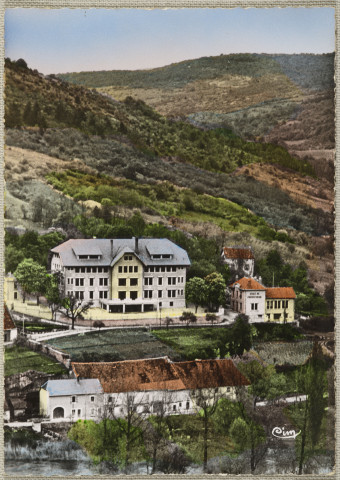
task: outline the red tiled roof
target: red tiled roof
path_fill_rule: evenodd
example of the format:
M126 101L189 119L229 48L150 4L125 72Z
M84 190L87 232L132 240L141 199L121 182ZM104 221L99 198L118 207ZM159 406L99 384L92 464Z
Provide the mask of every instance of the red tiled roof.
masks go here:
M226 258L235 259L254 259L254 256L250 248L242 248L224 247L223 251Z
M72 363L73 371L77 377L86 378L98 378L101 383L105 393L113 393L133 391L170 390L179 390L241 385L249 385L248 381L238 370L231 360L204 360L173 363L166 358L158 358L154 359L135 360L105 363Z
M183 362L173 363L174 367L183 381L187 389L192 389L213 388L227 386L232 386L249 385L250 383L241 373L236 367L232 360L226 359L221 359L219 360L199 360Z
M182 390L186 388L176 372L172 367L172 364L165 358L159 358L155 359L133 360L118 362L73 363L72 366L74 373L81 378L98 378L101 383L105 393L153 390Z
M266 291L266 298L271 298L276 299L274 298L283 299L292 299L296 298L295 290L291 287L273 287L271 288L267 288Z
M16 327L13 321L6 305L4 305L4 330L8 330L15 329Z
M252 278L251 278L244 277L239 280L235 281L234 283L229 286L233 288L236 284L240 284L240 289L245 290L266 290L264 286L262 286L259 282Z

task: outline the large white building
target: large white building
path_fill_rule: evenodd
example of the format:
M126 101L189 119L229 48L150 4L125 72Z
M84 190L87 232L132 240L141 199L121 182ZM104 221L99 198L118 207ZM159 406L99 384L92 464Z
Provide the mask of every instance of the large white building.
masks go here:
M92 301L94 305L113 313L123 313L152 311L161 308L185 308L185 294L186 272L190 265L190 261L186 251L167 239L139 238L130 239L71 239L52 249L51 272L59 271L63 274L65 294L74 296L85 301Z
M235 399L235 388L242 386L248 387L249 382L241 373L230 359L199 360L183 362L173 362L167 357L116 362L73 363L72 367L75 378L66 380L50 380L40 388L40 414L54 420L64 420L75 421L79 419L91 419L99 421L104 418L125 417L131 408L138 414L147 416L161 413L165 415L178 414L193 414L200 410L200 401L202 397L209 403L223 397Z

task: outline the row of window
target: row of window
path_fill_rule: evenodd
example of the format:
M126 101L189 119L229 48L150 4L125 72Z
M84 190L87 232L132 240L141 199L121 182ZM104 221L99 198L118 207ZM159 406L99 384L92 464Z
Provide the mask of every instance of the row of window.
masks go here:
M184 283L184 277L168 277L168 280L167 284L169 285L173 285ZM148 286L152 286L154 278L152 277L146 277L144 280L144 285ZM159 286L162 285L163 285L163 277L158 277L158 281L157 282Z
M78 273L108 273L109 269L109 267L67 267L67 270L71 272Z
M75 291L73 292L68 290L67 295L73 296L77 299L82 300L84 300L84 291ZM103 291L99 291L99 298L102 299L107 299L108 297L108 291L106 290L101 290ZM89 291L89 299L92 300L94 299L94 291Z
M129 265L131 266L119 266L118 268L118 272L121 273L138 273L138 266L133 266Z
M277 309L284 308L288 308L288 300L274 300L276 301L270 300L272 301L267 301L267 309L273 309L273 308Z
M130 286L138 286L138 278L130 278L129 281ZM125 278L119 278L118 281L118 285L121 286L126 286L127 284L127 279Z
M77 287L83 287L85 284L85 279L83 278L68 278L67 280L67 284L70 285L74 285ZM106 277L102 277L98 279L98 282L99 286L108 286L108 280L110 280ZM89 286L94 286L96 280L92 277L88 279L88 282Z
M147 273L160 272L176 272L178 268L169 266L166 267L164 266L158 266L156 267L146 267L144 271ZM179 269L180 271L180 268Z
M167 290L167 297L170 298L174 298L177 296L182 296L184 295L184 291L183 289L181 290ZM153 298L153 290L144 290L143 294L143 298L147 298L148 299ZM158 290L158 298L163 298L163 292L162 290Z

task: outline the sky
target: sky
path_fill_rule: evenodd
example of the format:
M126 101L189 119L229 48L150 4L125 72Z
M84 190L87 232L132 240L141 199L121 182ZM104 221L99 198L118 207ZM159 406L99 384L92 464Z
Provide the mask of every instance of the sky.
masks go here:
M335 51L335 25L334 8L307 8L197 9L170 9L166 10L120 9L31 9L23 8L7 9L5 13L5 55L13 60L24 58L30 68L36 69L44 74L102 70L130 70L154 68L189 59L231 53L326 53Z

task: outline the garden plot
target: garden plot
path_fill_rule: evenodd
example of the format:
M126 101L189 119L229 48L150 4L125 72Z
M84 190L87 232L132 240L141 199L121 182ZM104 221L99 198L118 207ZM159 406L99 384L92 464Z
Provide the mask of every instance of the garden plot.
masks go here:
M71 356L72 361L114 361L135 359L152 358L164 356L168 356L173 360L179 360L178 354L169 346L165 345L144 329L129 330L125 329L114 329L109 330L90 332L83 334L62 337L49 340L45 342L52 346L62 350Z
M257 345L254 349L265 363L277 365L300 365L306 362L314 344L310 341L301 341L299 342L269 342Z

